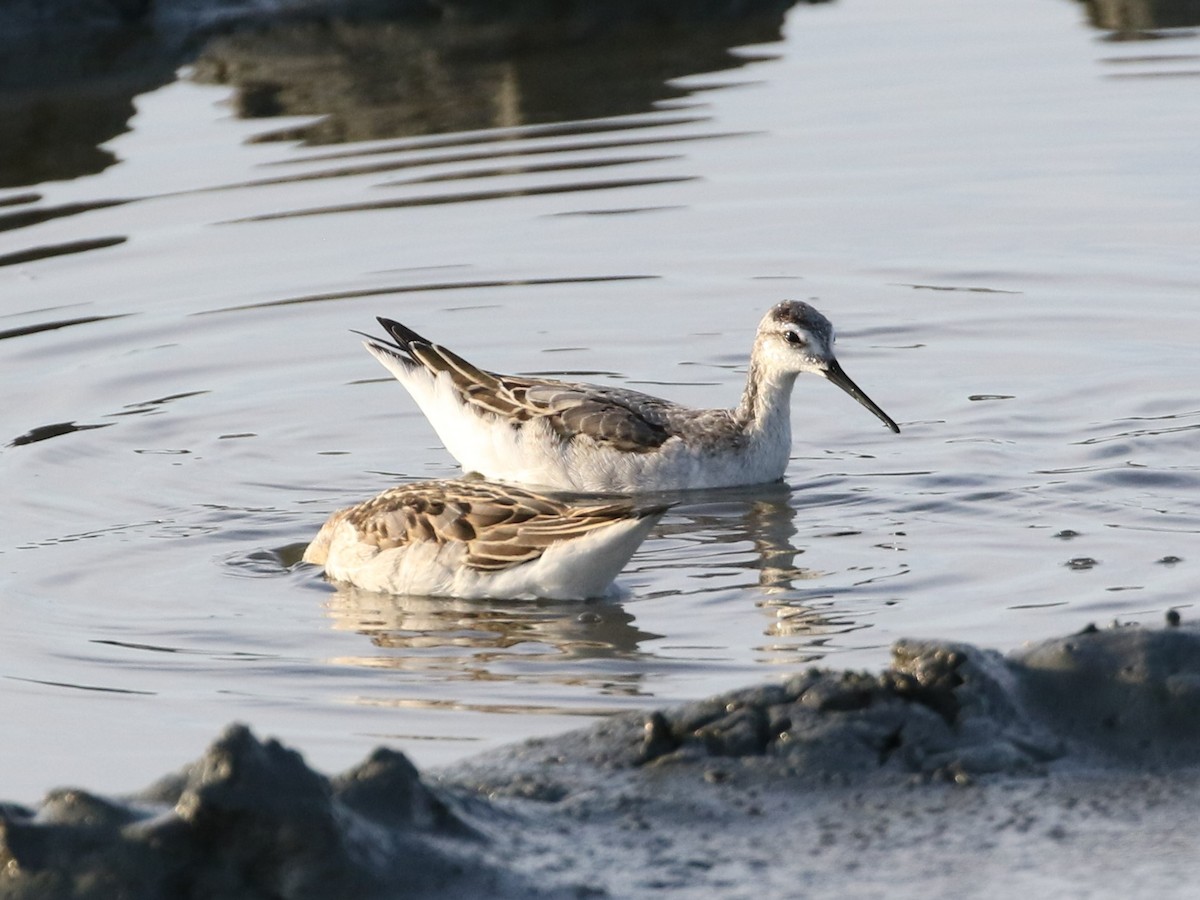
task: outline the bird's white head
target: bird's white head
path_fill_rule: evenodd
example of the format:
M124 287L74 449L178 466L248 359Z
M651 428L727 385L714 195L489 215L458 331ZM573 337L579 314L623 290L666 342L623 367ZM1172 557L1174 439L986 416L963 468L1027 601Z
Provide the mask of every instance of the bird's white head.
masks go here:
M768 311L758 326L756 354L767 368L774 371L791 374L810 373L825 375L830 361L834 360L833 347L835 339L833 328L829 320L811 305L802 301L788 300L778 304Z
M803 301L787 300L778 304L768 311L759 324L754 355L765 371L790 376L802 373L818 374L840 387L875 415L894 432L900 432L896 423L861 390L843 371L834 354L835 332L829 320L811 305Z

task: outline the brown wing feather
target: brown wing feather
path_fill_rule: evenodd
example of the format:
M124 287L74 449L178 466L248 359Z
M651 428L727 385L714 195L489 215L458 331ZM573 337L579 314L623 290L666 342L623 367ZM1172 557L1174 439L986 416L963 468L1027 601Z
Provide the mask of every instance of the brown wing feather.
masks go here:
M410 341L405 349L413 359L435 374L446 374L463 400L480 411L495 414L519 423L543 418L564 441L581 435L623 451L648 452L660 446L676 432L670 426L669 412L679 408L674 404L637 392L548 380L499 375L480 369L443 346L426 342Z
M576 504L510 486L493 485L486 482L448 481L403 485L393 488L362 504L335 512L321 533L325 533L343 519L355 529L360 540L384 551L418 542L463 543L467 547L466 566L485 571L500 571L538 558L554 543L579 537L633 515L647 515L660 512L661 508L636 508L632 501L610 500Z

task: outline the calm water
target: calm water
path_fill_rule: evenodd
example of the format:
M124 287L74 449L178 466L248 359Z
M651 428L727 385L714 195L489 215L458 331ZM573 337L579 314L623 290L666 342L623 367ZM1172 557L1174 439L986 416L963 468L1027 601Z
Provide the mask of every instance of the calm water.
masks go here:
M1200 37L1191 29L1158 29L1155 40L1113 40L1100 13L1065 0L846 1L793 8L783 22L534 52L518 59L464 52L450 39L386 29L299 30L224 41L177 79L136 88L132 118L95 108L80 128L12 164L0 192L0 338L5 398L0 411L0 572L6 624L0 639L0 797L30 800L58 782L129 790L194 756L225 722L239 720L298 745L318 767L341 769L384 741L431 765L529 735L557 732L608 712L690 698L785 674L809 663L878 668L896 637L933 635L1003 647L1115 619L1157 622L1173 606L1189 617L1200 581L1200 104ZM383 314L406 322L493 370L584 375L701 404L735 404L756 319L782 297L810 298L837 324L844 367L904 428L897 437L830 384L803 378L793 399L797 436L786 484L692 497L669 514L623 575L621 603L461 603L336 590L294 559L330 511L402 480L454 475L454 466L413 404L350 334Z

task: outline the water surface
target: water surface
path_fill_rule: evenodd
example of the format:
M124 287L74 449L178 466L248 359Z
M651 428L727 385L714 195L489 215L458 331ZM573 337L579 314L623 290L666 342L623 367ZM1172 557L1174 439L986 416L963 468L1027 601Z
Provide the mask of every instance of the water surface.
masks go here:
M1200 295L1200 178L1188 149L1200 145L1200 38L1177 22L1115 23L1079 4L1042 0L1011 4L851 1L806 6L744 28L680 34L661 54L627 40L459 61L448 38L408 72L412 36L401 29L267 30L207 46L190 70L130 93L130 119L53 172L11 166L0 194L2 524L4 796L30 800L56 782L126 790L190 757L231 719L287 739L324 769L342 769L382 740L429 765L624 709L697 697L812 665L880 667L896 637L935 635L1004 648L1110 620L1152 622L1195 603L1200 502L1197 299ZM838 325L842 365L903 427L896 437L836 388L809 377L796 385L794 457L784 484L691 496L665 518L620 579L626 595L617 603L510 603L391 598L330 586L297 555L329 512L402 480L452 476L456 469L413 403L349 334L386 314L493 370L560 374L629 386L697 404L736 404L755 323L782 297L810 299Z

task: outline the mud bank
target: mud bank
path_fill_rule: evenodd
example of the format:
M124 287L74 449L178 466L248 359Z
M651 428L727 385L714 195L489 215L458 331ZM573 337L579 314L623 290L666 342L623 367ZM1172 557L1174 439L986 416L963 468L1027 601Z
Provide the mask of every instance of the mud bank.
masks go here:
M198 761L131 798L102 798L77 789L52 791L36 809L0 803L0 897L283 898L321 897L798 896L1009 896L1027 890L1038 896L1188 896L1200 872L1200 838L1193 823L1200 785L1200 629L1124 627L1087 631L1010 654L932 641L899 642L890 668L879 674L820 671L669 710L619 716L590 729L525 744L425 777L397 752L379 748L357 768L331 779L310 770L295 751L232 725Z

